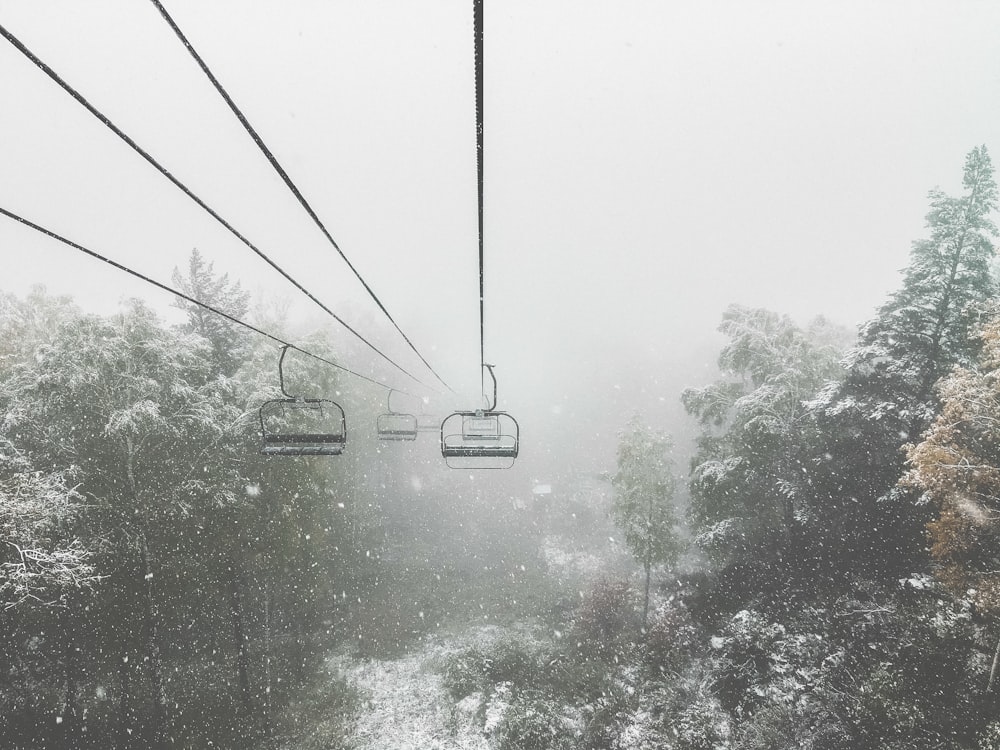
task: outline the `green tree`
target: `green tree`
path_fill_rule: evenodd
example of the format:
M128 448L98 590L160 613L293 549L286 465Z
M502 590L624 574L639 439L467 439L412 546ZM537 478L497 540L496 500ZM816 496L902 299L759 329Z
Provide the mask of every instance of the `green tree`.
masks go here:
M650 581L653 566L675 562L681 550L674 504L676 482L672 472L673 462L669 455L673 445L669 436L649 428L636 415L620 435L617 456L617 470L611 479L614 490L611 512L616 525L624 532L626 544L635 558L642 564L645 576L643 618L642 625L645 630L648 618Z
M227 417L218 381L207 377L205 349L197 339L166 330L150 310L134 302L126 310L110 319L81 315L60 325L48 342L37 347L33 356L13 368L3 388L9 438L32 455L41 471L57 472L69 466L78 467L78 492L87 498L92 523L114 543L116 552L104 562L103 572L111 574L120 598L120 634L121 664L145 664L151 690L151 730L155 744L163 744L169 714L161 646L161 611L171 553L182 546L177 530L184 519L200 511L197 492L204 447L225 430ZM130 715L129 676L122 669L122 706ZM133 638L124 634L137 634L143 658L130 660Z
M925 563L923 535L927 507L916 504L914 495L896 485L904 469L901 447L928 427L938 407L932 386L955 365L973 362L980 344L970 331L998 290L989 272L997 231L990 217L997 207L997 191L991 162L985 147L975 148L966 156L962 197L951 197L936 189L930 193L931 209L927 216L930 237L914 243L901 288L880 308L875 318L861 328L858 345L845 357L846 378L823 389L809 406L822 437L811 459L812 507L821 527L828 530L827 547L831 560L854 561L864 570L890 578Z
M216 374L233 375L247 356L249 343L247 330L199 305L177 298L175 306L186 312L188 320L182 327L183 331L197 334L205 339L211 347L213 370ZM188 296L238 319L244 319L248 311L250 295L242 289L239 282L230 281L228 274L217 275L214 271L214 264L206 261L196 247L192 252L188 262L187 273L183 274L175 267L172 277L174 285Z
M803 330L788 317L765 309L732 305L725 311L719 330L729 338L717 359L722 378L706 387L686 389L681 396L684 407L703 425L690 477L691 502L690 515L699 533L698 543L722 563L758 554L766 538L777 535L784 546L805 506L802 497L808 490L803 473L803 451L810 438L803 403L823 383L839 375L839 357L848 338L847 332L819 317Z

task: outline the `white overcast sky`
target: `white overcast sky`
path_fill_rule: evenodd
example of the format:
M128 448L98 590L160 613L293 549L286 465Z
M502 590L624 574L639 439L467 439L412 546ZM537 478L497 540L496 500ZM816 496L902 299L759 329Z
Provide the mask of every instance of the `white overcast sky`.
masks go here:
M821 313L851 327L864 320L897 284L912 241L923 236L928 189L959 192L964 155L981 143L1000 159L1000 2L875 2L603 0L485 0L487 360L497 364L503 406L549 404L554 415L572 391L575 413L613 400L624 411L652 398L675 404L679 388L709 377L719 316L731 301L787 312L802 323ZM287 0L164 0L165 6L300 187L343 249L408 334L456 389L474 396L478 389L478 303L471 0ZM0 23L315 294L415 370L420 367L378 321L378 312L270 168L150 2L135 0L0 0ZM301 297L8 44L0 39L0 205L163 282L195 247L258 295ZM160 308L169 304L162 293L0 217L0 288L22 294L37 282L106 313L124 296L141 296ZM597 372L598 380L583 399L574 385ZM295 314L313 315L305 300Z

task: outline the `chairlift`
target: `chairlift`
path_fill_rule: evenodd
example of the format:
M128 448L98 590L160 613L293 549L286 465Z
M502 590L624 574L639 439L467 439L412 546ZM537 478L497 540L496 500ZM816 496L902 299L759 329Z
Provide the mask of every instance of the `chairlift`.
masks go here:
M436 415L422 413L417 415L416 414L418 432L432 432L437 433L440 428L440 419Z
M416 439L418 430L418 421L416 416L406 413L394 412L391 407L391 396L394 391L390 390L387 397L387 413L380 414L377 418L377 432L379 440L390 441L410 441Z
M433 413L428 412L427 407L429 400L425 396L420 412L416 416L418 433L426 432L427 433L438 433L440 428L441 420L440 416Z
M454 412L442 421L440 429L442 454L449 468L491 469L504 469L512 467L518 454L519 438L519 427L515 418L506 412L496 410L497 384L491 365L484 364L493 381L493 400L489 408Z
M283 372L283 361L288 348L287 344L282 349L279 365L279 379L281 391L285 398L266 401L260 408L259 413L262 441L261 454L284 456L327 456L340 455L346 446L346 418L343 408L332 400L321 398L302 398L292 396L285 391Z

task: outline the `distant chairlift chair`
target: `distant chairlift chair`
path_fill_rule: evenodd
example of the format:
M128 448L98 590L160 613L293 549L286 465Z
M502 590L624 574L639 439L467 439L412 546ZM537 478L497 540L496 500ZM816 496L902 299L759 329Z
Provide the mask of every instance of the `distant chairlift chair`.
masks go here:
M484 365L493 380L493 402L489 408L471 411L457 411L445 418L441 424L441 451L449 468L504 469L512 467L518 455L519 439L519 427L517 421L508 413L495 410L497 399L497 383L491 365Z
M343 453L346 443L346 418L343 408L332 400L320 398L299 398L291 396L285 391L283 375L283 361L288 348L284 346L279 363L279 378L281 391L285 398L266 401L260 408L259 413L262 438L261 454L283 456L334 456Z
M439 432L440 428L440 418L432 414L421 413L417 415L417 431L422 433Z
M377 418L377 432L379 440L388 441L411 441L417 439L418 425L417 417L411 414L394 412L391 407L392 390L390 390L387 399L387 413L380 414Z

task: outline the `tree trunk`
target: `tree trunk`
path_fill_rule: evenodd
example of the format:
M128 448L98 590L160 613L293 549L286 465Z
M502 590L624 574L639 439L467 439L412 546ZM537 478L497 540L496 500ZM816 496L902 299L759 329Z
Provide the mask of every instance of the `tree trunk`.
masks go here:
M135 473L135 462L136 448L131 438L127 436L125 445L126 449L126 474L138 520L140 563L140 572L143 577L141 588L143 592L142 628L146 650L145 656L151 685L152 701L151 725L154 750L165 747L165 739L168 705L163 683L161 658L158 635L158 615L155 603L154 588L154 575L146 525L146 521L140 496L138 483Z
M271 697L272 683L272 613L270 572L265 571L266 576L264 592L264 669L265 673L264 696L265 726L269 737L271 732L271 711L272 701Z
M119 706L120 720L118 740L118 750L129 750L132 746L133 721L131 695L131 675L129 661L128 644L123 641L120 654L118 668L120 685Z
M998 667L1000 667L1000 638L999 636L993 659L985 693L991 693L994 689Z
M64 664L64 689L63 704L61 709L63 725L74 724L79 714L77 706L79 687L78 683L79 675L79 655L77 645L77 640L74 628L75 598L70 602L68 611L63 612L60 618L63 642Z
M648 621L649 599L651 572L651 563L647 560L644 565L645 576L644 599L642 630L643 636L645 636Z
M168 705L162 677L162 662L158 634L158 615L155 604L154 593L154 575L152 569L151 558L146 534L144 530L141 534L141 571L144 578L143 625L146 647L146 660L152 692L152 725L153 747L157 749L165 747L166 724L168 715Z
M294 657L294 677L297 685L303 684L305 680L305 666L307 659L306 638L301 617L295 617L293 626L294 640L293 659Z
M228 578L230 599L230 617L233 639L237 648L236 671L237 683L239 687L241 706L246 714L250 714L252 709L249 676L249 655L243 613L241 590L241 577L235 555L231 553L228 570L229 574Z

